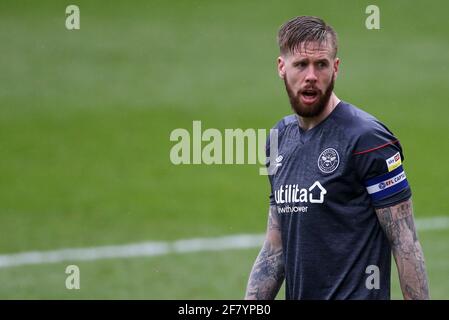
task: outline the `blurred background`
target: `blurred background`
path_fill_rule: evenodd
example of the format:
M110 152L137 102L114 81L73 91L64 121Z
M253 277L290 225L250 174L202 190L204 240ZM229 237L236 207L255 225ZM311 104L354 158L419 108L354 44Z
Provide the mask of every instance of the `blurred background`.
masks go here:
M399 137L404 148L406 172L412 187L416 219L449 218L448 149L449 126L448 95L449 76L448 1L438 1L237 1L194 0L190 1L17 1L1 0L0 9L0 255L39 251L222 236L238 234L262 234L266 227L269 186L266 176L259 175L259 165L173 165L170 161L170 132L177 127L192 130L192 120L201 120L204 128L252 128L269 129L291 109L276 71L276 36L279 25L297 15L318 15L335 28L339 36L341 67L335 90L339 97L375 115ZM259 248L255 246L247 249L169 254L159 256L20 265L0 268L0 299L239 299L243 297L249 273ZM427 263L432 299L449 299L449 224L440 219L440 226L420 229L419 234ZM81 272L81 290L66 290L64 269L69 263L78 265ZM65 9L71 3L80 7L81 30L67 31ZM370 3L380 7L380 30L367 30L365 9ZM392 268L393 299L401 299L395 264Z

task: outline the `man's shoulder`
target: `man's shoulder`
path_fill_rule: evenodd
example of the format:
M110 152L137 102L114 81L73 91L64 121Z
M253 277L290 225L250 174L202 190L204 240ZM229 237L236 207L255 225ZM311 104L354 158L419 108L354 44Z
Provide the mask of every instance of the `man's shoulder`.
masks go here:
M290 128L291 129L297 122L297 118L295 114L292 114L285 116L272 127L270 131L270 136L274 133L271 131L276 131L276 134L279 140L282 140L286 134L289 130L286 129Z
M338 112L334 120L338 125L341 128L349 135L354 136L359 136L383 126L377 118L365 111L347 102L341 101Z
M289 126L293 124L297 121L297 118L295 114L291 114L284 117L279 121L276 124L272 129L277 129L278 131L282 131Z
M365 111L349 103L341 101L341 105L339 107L339 111L334 119L336 123L345 133L348 139L351 140L361 148L368 148L376 145L383 141L385 143L396 140L392 132L381 122L377 118Z
M381 122L374 116L363 110L349 103L341 101L337 115L334 120L342 130L344 130L348 136L354 137L358 137L374 133L379 132L391 133L389 129Z

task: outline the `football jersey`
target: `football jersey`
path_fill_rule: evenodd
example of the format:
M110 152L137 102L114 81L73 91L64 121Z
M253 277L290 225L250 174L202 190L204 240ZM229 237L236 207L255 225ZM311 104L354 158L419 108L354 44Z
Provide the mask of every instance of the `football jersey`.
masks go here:
M275 206L280 223L284 256L286 299L390 299L391 248L378 220L374 209L394 205L410 198L411 194L402 163L404 159L400 143L390 130L371 115L342 100L325 120L305 132L299 125L297 115L290 115L284 118L273 128L277 130L278 152L270 157L270 137L267 142L267 166L274 168L269 177L271 186L270 205Z

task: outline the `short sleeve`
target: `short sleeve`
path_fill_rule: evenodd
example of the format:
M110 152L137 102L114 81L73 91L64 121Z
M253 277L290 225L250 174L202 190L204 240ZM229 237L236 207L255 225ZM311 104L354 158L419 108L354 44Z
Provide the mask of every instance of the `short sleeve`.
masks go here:
M357 174L363 183L370 197L375 208L388 207L409 199L411 196L411 190L407 180L403 165L404 158L402 148L398 139L384 126L376 122L374 127L367 130L360 136L354 149L353 156Z

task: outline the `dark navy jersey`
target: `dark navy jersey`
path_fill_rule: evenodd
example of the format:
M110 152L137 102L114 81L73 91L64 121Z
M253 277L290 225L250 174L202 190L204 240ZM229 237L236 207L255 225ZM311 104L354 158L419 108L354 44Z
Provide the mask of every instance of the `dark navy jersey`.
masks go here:
M375 209L390 206L409 199L411 193L402 164L404 159L400 143L390 130L372 116L350 104L341 101L327 118L307 132L301 129L296 115L287 116L276 125L278 136L278 153L268 158L268 165L276 169L269 177L271 186L270 205L275 206L280 221L285 263L286 299L390 299L391 250L387 239L377 219ZM270 155L270 139L268 139L266 155Z

